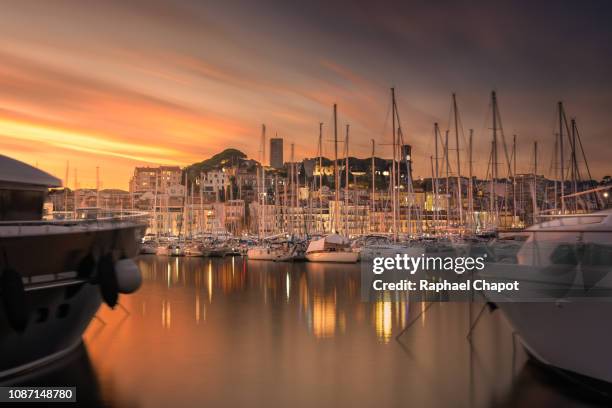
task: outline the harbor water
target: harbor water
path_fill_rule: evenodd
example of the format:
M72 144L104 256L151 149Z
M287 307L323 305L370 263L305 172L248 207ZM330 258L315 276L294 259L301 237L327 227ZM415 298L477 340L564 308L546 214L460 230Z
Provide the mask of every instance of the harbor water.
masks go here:
M360 273L358 265L345 265L251 261L241 257L211 258L182 258L142 256L139 260L144 279L142 288L134 295L120 298L121 305L111 312L104 305L85 333L83 346L68 358L35 374L24 382L77 386L77 400L90 406L125 407L242 406L293 407L328 407L417 406L421 407L566 406L593 406L601 403L585 397L574 384L568 385L568 380L529 361L520 343L500 313L486 309L470 333L470 325L482 308L482 303L362 302L360 296Z

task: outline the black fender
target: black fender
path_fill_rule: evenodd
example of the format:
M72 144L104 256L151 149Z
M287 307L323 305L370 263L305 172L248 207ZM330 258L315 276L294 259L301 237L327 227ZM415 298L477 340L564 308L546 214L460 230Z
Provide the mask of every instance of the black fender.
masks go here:
M102 298L109 307L114 308L118 301L118 284L116 276L113 257L111 253L107 253L101 257L98 263L98 281Z

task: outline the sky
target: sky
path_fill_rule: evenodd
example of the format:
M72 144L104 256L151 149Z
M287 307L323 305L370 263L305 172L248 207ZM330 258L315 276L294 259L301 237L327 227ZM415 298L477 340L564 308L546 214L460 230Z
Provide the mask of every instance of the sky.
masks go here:
M337 103L339 136L344 139L345 125L350 124L349 155L369 158L373 138L378 156L391 156L390 87L395 87L404 140L413 146L414 176L430 177L430 158L433 154L433 123L438 122L442 130L451 129L451 149L455 147L450 117L451 93L457 94L462 131L459 140L462 168L466 170L468 129L474 131L474 174L485 177L491 140L490 92L496 90L506 142L517 136L517 172L533 171L533 141L539 141L539 172L550 176L557 102L563 100L568 118L576 118L594 179L612 173L612 150L612 3L605 1L487 1L457 2L311 1L307 2L228 0L214 2L200 1L13 1L4 1L0 15L0 146L3 154L31 163L63 179L69 162L68 185L82 187L95 187L98 166L103 188L126 188L135 166L170 164L183 166L202 160L228 147L238 148L251 157L259 159L262 124L266 124L268 138L277 135L285 139L285 160L289 160L290 144L295 143L295 159L316 156L320 121L324 123L324 155L333 156L332 104Z

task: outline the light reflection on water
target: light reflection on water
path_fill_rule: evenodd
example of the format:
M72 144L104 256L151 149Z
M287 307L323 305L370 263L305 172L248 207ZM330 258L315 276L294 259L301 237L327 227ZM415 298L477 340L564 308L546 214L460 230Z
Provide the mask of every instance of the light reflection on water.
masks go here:
M176 258L146 257L139 260L145 283L140 291L119 300L128 311L103 309L98 313L104 324L94 319L85 336L87 352L104 405L116 407L223 406L387 406L405 405L435 407L519 405L542 401L555 405L581 402L560 393L562 388L539 369L525 364L525 355L498 312L485 314L473 335L472 345L465 339L470 325L470 304L429 304L418 302L380 300L373 303L361 303L359 266L248 261L243 258ZM395 337L411 322L415 322L397 341ZM480 307L476 303L471 310L473 319Z

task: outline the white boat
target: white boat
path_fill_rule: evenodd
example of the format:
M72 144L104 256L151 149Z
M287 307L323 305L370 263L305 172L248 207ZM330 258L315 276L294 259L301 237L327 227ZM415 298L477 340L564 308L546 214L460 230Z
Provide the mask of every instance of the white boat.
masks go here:
M359 253L352 250L349 240L337 234L331 234L321 238L310 242L306 251L306 259L311 262L324 262L347 263L356 263L359 257Z
M52 219L53 213L43 219L44 202L49 188L62 185L57 178L19 161L0 155L0 247L3 253L0 282L0 351L0 384L6 378L13 380L23 373L62 357L81 346L81 336L103 301L114 308L121 294L134 292L140 284L141 276L137 264L132 260L139 252L140 240L146 230L146 214L134 213L93 218L67 219L65 212L60 220Z
M253 260L260 260L275 261L279 256L284 254L280 248L275 248L269 245L260 245L258 246L252 247L247 250L247 255L248 259Z
M526 230L530 236L516 254L517 264L493 265L489 275L495 274L497 266L503 270L505 275L522 281L521 285L530 280L537 283L553 278L572 289L571 296L541 302L497 301L498 305L530 354L545 364L599 380L612 383L612 327L608 324L612 315L612 299L576 299L583 294L587 296L594 290L612 291L612 229L612 209L592 214L565 216L530 227Z

